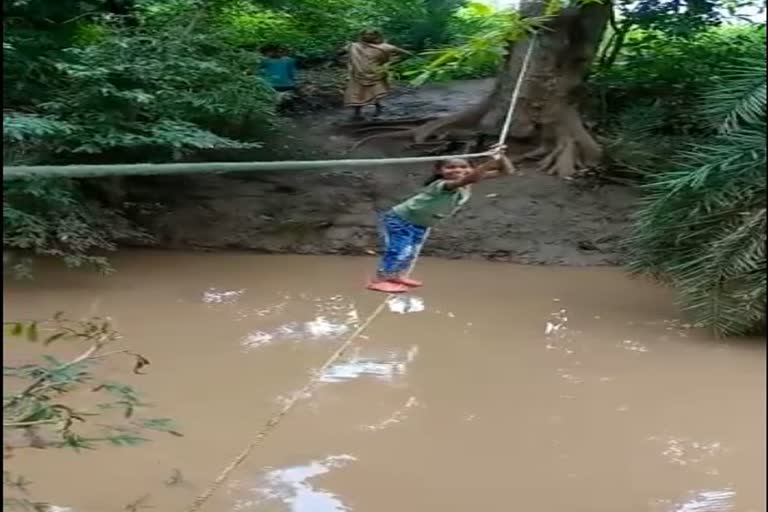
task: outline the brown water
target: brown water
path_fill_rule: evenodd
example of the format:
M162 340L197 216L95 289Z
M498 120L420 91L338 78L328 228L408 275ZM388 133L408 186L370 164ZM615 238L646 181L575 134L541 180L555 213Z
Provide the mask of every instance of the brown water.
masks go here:
M125 345L146 355L154 363L144 377L121 372L120 378L144 391L158 415L174 417L185 437L159 436L141 447L107 448L83 454L32 450L19 452L5 467L32 479L32 495L76 512L112 512L142 498L135 510L185 511L286 402L313 377L320 381L255 449L205 505L203 511L380 512L400 511L643 512L756 512L765 510L765 351L763 342L752 340L715 341L677 321L669 292L609 269L526 267L486 263L421 260L418 272L430 286L392 302L331 369L317 376L316 370L384 298L359 288L372 259L126 252L116 259L117 273L107 277L46 267L32 284L5 283L5 318L42 318L64 308L71 315L110 315L125 337ZM5 346L6 361L23 350ZM167 483L172 475L183 477L174 486Z

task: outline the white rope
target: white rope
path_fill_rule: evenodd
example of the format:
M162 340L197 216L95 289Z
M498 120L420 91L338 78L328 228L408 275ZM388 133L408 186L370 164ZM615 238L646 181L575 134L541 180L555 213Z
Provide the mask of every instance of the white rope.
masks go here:
M431 162L439 161L448 158L459 158L468 159L489 156L491 151L451 156L434 156L364 159L350 159L290 161L175 163L155 164L151 163L137 164L106 164L51 166L3 166L3 180L40 177L51 178L55 177L66 178L87 178L109 176L165 175L174 174L246 172L261 171L293 171L313 169L335 169Z
M230 463L219 475L202 494L197 497L186 512L198 512L228 477L241 463L245 461L253 450L279 423L294 407L301 398L309 398L316 387L323 373L335 363L349 348L354 342L375 320L385 309L388 301L395 295L389 293L385 298L373 311L324 363L315 374L299 392L293 394L291 398L262 428L241 452ZM533 45L532 40L522 66L510 104L508 114L498 143L505 143L512 117L510 113L514 111L519 95L520 86L524 78ZM422 249L430 234L430 229L427 229L422 241L415 250L414 256L407 272L408 276L416 266Z
M536 41L536 33L534 33L529 42L527 50L521 66L515 86L511 97L509 106L505 120L500 134L498 143L503 144L506 142L513 117L522 87L524 80L533 51Z

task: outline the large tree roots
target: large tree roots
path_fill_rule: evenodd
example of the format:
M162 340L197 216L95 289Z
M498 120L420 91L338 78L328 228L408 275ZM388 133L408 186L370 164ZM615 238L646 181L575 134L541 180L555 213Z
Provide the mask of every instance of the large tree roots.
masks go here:
M465 127L467 123L457 123L455 115L427 121L420 124L414 119L389 121L385 123L369 122L352 127L352 136L363 136L352 145L349 153L375 141L396 140L402 143L404 150L415 150L422 154L474 153L486 150L497 140L498 134ZM579 118L569 114L553 129L540 131L538 135L525 140L511 140L509 157L516 163L543 173L564 178L571 178L595 167L600 162L601 148L583 126ZM545 131L552 134L547 137L540 136ZM535 149L521 150L533 146Z

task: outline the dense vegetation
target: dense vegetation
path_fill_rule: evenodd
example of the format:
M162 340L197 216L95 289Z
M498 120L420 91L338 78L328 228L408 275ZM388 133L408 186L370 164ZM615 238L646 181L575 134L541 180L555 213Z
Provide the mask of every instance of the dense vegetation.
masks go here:
M58 0L8 0L4 2L4 164L134 161L166 161L185 158L190 152L220 148L251 151L270 139L279 122L274 94L255 72L261 45L274 42L286 46L306 67L334 64L338 49L362 26L381 26L393 42L421 53L397 66L393 72L402 79L437 80L489 76L496 71L507 39L521 36L526 26L518 14L460 0ZM614 179L648 187L648 196L637 215L636 231L630 245L635 269L675 282L681 293L681 301L699 321L724 333L750 332L764 323L765 280L764 228L765 224L765 103L764 24L747 21L725 24L722 18L749 4L722 0L676 1L615 2L613 17L589 76L584 110L607 151L599 172ZM136 235L120 208L104 206L92 189L75 180L27 180L4 185L4 246L21 252L61 256L74 265L90 262L105 264L98 251L111 250L125 233ZM548 2L548 12L556 12L563 2Z

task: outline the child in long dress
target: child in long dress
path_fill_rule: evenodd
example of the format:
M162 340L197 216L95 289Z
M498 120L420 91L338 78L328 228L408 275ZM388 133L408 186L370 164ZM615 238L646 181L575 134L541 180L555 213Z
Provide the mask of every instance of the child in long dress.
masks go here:
M385 42L380 31L373 29L361 30L358 41L350 43L343 52L347 54L349 75L344 97L344 105L354 109L353 119L360 119L362 115L362 108L369 105L374 105L376 115L380 114L382 109L381 100L390 93L390 85L386 66L396 55L411 55L408 51Z

